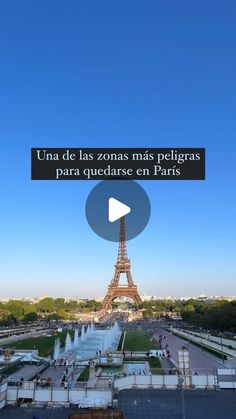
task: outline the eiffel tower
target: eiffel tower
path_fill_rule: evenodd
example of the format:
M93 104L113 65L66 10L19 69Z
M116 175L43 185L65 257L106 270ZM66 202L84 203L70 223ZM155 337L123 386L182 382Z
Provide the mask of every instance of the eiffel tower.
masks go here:
M115 272L112 280L109 286L108 285L108 290L102 304L102 309L107 310L111 307L112 301L116 298L122 296L132 298L137 307L139 307L142 301L139 294L137 290L137 286L134 284L130 268L131 268L130 260L127 255L126 234L125 223L125 219L123 216L120 220L120 226L119 245L117 261L115 267ZM121 273L125 273L127 278L127 285L119 285L120 277Z

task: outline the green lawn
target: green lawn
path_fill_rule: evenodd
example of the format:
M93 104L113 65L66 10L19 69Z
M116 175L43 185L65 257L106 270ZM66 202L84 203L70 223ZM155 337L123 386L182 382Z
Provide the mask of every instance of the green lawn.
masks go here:
M146 351L159 348L159 346L157 342L151 342L151 336L147 333L144 331L130 331L126 332L124 348L125 351Z
M61 345L62 346L64 346L67 333L67 331L62 331L64 332L60 333L50 336L44 336L35 338L31 338L16 342L13 343L8 345L5 345L6 348L19 349L23 350L26 349L36 349L39 351L39 355L43 357L47 357L53 354L54 347L54 343L56 336L60 337Z
M87 381L89 378L89 366L86 366L82 373L80 375L77 381Z
M124 332L122 331L120 339L117 350L120 351L121 351L122 347L123 338L124 336Z

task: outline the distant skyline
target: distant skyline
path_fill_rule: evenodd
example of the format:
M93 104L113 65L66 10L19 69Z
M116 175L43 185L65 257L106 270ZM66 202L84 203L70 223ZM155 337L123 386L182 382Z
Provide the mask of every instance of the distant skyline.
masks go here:
M36 2L14 0L0 5L1 82L0 113L1 164L0 189L1 194L0 217L0 297L13 296L68 296L91 297L104 295L113 275L117 252L117 245L97 237L87 224L84 209L86 199L95 181L30 181L30 147L206 147L206 181L140 181L150 199L152 208L149 224L141 235L128 243L128 253L131 260L132 274L140 292L159 296L174 295L235 295L236 201L235 187L236 123L235 119L236 99L236 59L235 50L236 32L235 23L236 3L216 0L180 1L96 1L85 2L57 0Z
M236 299L236 295L207 295L203 294L195 295L182 295L178 296L174 295L168 295L158 296L144 293L144 294L139 295L142 297L143 301L147 301L153 299L168 299L166 300L177 299L184 300L193 298L196 299L212 299L210 298L219 299L223 298L230 299ZM21 297L12 295L7 297L1 296L0 301L5 301L10 299L23 300L41 300L45 298L50 298L54 299L59 298L63 298L66 300L82 300L93 299L98 301L102 301L104 297L103 295L99 296L89 296L91 297L86 296L84 297L72 295L74 296L59 295L61 296L55 295L30 296L25 295Z

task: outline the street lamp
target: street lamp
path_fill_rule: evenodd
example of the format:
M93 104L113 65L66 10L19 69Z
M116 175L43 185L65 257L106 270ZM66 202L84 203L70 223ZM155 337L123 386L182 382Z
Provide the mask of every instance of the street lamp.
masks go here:
M201 351L203 351L203 347L202 336L202 329L200 329L201 337Z
M224 365L224 357L223 346L222 333L221 331L221 347L222 359Z
M184 394L183 389L184 378L180 376L179 375L178 380L179 386L181 391L181 395L182 407L182 419L186 419L185 410Z

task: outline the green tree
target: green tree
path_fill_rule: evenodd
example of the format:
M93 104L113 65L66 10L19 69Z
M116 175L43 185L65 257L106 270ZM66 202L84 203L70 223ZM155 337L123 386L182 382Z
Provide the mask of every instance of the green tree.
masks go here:
M72 301L68 301L65 305L65 307L66 311L71 312L76 311L78 308L78 302L75 300L70 300Z
M32 312L26 313L24 316L23 320L26 322L34 322L38 320L38 316L36 312L34 311Z
M23 319L24 313L24 304L21 302L23 301L13 300L9 300L5 305L5 309L8 310L14 320L15 321L17 322Z
M54 300L55 308L57 310L64 309L65 307L65 299L63 298L58 298Z
M55 303L54 299L50 298L43 298L38 304L38 310L45 313L52 313L56 311Z
M0 324L2 325L6 325L10 323L11 321L11 316L9 312L9 311L4 308L1 307L0 310Z

